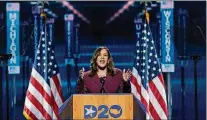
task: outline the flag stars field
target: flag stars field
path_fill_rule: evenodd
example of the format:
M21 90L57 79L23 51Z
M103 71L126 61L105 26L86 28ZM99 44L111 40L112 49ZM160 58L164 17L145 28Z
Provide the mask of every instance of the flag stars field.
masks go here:
M167 98L162 96L166 96L166 93L164 84L159 84L164 82L159 64L157 57L156 51L154 48L154 42L152 38L152 34L151 33L149 24L147 24L145 19L145 23L144 23L141 28L142 30L140 39L137 40L136 49L136 58L142 58L140 59L135 59L134 66L132 70L131 85L132 92L137 99L142 102L145 107L146 111L146 119L167 119L168 115L166 99Z
M41 34L40 38L42 38L42 39L39 43L37 52L32 70L31 77L25 100L24 110L23 113L27 120L28 119L59 119L59 108L63 103L63 97L61 87L61 81L58 67L56 63L54 52L52 45L52 43L47 37L44 32L41 32ZM38 98L37 96L36 94L38 94Z

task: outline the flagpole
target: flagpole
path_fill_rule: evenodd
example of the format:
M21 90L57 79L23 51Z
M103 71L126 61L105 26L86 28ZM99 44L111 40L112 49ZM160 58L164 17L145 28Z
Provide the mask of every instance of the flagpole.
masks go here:
M3 93L2 87L3 77L1 76L3 76L2 72L3 74L2 62L0 60L0 77L1 75L0 80L0 99L3 101L2 97ZM0 109L1 107L0 112L0 118L2 118L2 102L0 102Z
M6 119L9 120L10 119L9 116L9 87L8 76L9 78L8 71L8 60L13 56L10 54L0 54L0 61L2 61L6 63Z
M195 86L194 90L195 88L194 98L195 100L194 99L195 113L195 120L198 120L198 106L197 91L197 64L200 59L201 59L199 55L192 55L191 58L194 62L194 88Z
M144 55L140 57L144 57L141 59L145 62L141 65L145 67L146 71L141 70L142 73L138 73L140 74L142 79L145 83L142 85L147 88L147 90L153 90L152 83L156 83L155 76L155 71L159 73L158 76L162 75L158 60L158 58L155 47L149 24L150 22L150 16L146 8L146 3L145 5L145 14L146 20L144 26L143 35L144 35L141 41L140 45L143 46L141 55ZM164 119L168 119L167 105L168 104L164 102L164 104L162 104L161 109L163 109L163 113L156 111L159 109L155 106L151 107L148 103L146 107L147 111L149 111L149 114L146 114L146 119ZM153 87L163 87L163 91L160 93L161 97L163 93L164 96L166 96L165 87L165 85L161 86L156 85ZM156 104L157 104L157 106L161 105L161 100L156 98L158 100ZM154 99L149 93L149 101L154 100ZM159 117L155 116L154 112L158 114ZM163 97L164 101L166 101L166 97ZM151 108L155 110L153 111L151 109ZM154 92L155 88L154 90L151 92ZM162 78L161 82L163 80ZM149 37L151 38L146 38ZM144 69L143 67L142 69ZM150 81L151 80L153 81Z
M148 52L149 52L147 48L146 50L146 54L145 55L146 59L145 60L145 65L146 63L145 70L148 72L146 73L145 73L144 77L146 82L147 80L148 81L148 75L146 74L150 73L148 71ZM145 12L146 24L150 24L149 23L149 14L146 8L147 6L147 2L145 2L145 4L144 8ZM152 117L150 115L146 114L146 119L150 119ZM144 40L144 44L147 44L147 42L148 41ZM148 88L149 86L148 82L147 82L148 83L144 85L147 85ZM149 109L149 107L147 107L147 112ZM150 27L148 25L146 26ZM141 44L143 44L142 42ZM147 46L148 48L148 45Z
M45 32L44 36L45 34L45 59L46 57L45 64L46 64L45 67L45 80L48 80L48 73L47 75L48 71L47 73L48 69L47 67L48 63L48 57L47 59L48 55L47 48L48 47L47 42L47 30L46 21L45 19L44 23L43 27L44 26L43 28L46 30L44 30Z
M48 48L47 41L47 28L46 23L47 17L45 12L44 11L44 3L43 3L41 8L41 12L40 16L41 16L42 27L42 31L40 32L44 31L44 34L41 35L44 35L45 41L45 57L44 55L45 59L45 65L44 74L44 78L47 82L48 78L48 73L47 75L48 70L47 65L48 65L48 61L47 56L48 58L47 46Z

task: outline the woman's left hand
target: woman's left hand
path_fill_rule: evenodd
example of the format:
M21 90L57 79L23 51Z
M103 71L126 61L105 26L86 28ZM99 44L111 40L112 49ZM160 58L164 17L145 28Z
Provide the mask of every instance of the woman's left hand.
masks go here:
M125 68L123 71L123 77L124 81L128 81L131 76L132 72L128 69L125 73Z

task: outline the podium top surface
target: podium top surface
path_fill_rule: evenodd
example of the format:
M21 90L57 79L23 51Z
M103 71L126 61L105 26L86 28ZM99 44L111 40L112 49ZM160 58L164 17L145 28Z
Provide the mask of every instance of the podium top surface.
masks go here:
M129 96L133 95L132 96L134 95L131 93L90 93L86 94L74 94L71 96L77 96L81 95L82 97L82 95L86 96L99 95L107 95L107 96L111 95L115 96L126 95L131 95Z

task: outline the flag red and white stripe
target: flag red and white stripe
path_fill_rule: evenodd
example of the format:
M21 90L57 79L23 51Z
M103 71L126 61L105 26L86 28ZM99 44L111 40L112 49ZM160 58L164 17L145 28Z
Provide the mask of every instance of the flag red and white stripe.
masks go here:
M45 119L50 120L59 119L59 109L63 103L63 97L61 87L61 81L57 64L55 60L53 47L52 45L52 41L48 40L44 37L42 37L42 40L40 40L37 52L31 74L30 80L25 99L25 101L23 113L27 120L28 119L36 120ZM41 36L45 36L43 31Z
M140 76L136 73L138 73L136 69L134 67L132 71L131 86L131 90L134 95L138 100L142 102L146 109L146 119L167 119L168 114L166 98L165 88L163 79L162 74L155 78L149 82L149 86L148 89L145 89L141 83L141 81Z
M132 72L131 83L131 91L134 95L144 106L146 110L146 119L153 119L157 120L164 119L168 119L168 114L166 96L165 86L164 81L160 67L153 39L151 34L150 27L146 20L145 19L145 23L142 26L142 28L141 37L138 39L136 47L136 57L133 68Z
M30 80L29 86L27 92L25 100L24 113L25 117L28 119L50 119L50 120L59 118L58 117L59 111L60 106L63 104L63 97L61 91L60 80L59 73L58 75L51 78L50 79L50 87L41 75L34 69L32 69L32 74Z

